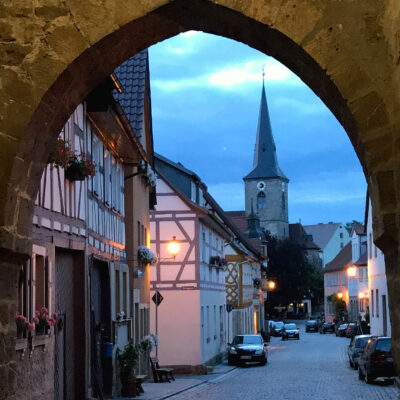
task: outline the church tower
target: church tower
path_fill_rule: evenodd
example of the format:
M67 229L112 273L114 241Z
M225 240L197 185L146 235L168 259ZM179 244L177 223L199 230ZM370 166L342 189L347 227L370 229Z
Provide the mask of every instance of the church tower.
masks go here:
M265 91L264 82L263 83L259 116L256 143L254 155L253 168L251 172L243 178L245 183L245 204L246 214L250 216L252 209L252 204L253 198L255 203L255 212L260 220L260 226L279 239L286 239L289 235L288 210L288 185L289 181L283 173L278 164L275 145L273 137Z

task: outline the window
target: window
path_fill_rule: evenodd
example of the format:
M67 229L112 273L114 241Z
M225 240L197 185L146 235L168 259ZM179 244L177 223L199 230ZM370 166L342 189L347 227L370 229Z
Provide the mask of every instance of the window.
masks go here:
M202 340L204 340L204 306L201 306L201 332Z
M369 249L369 258L372 258L372 235L373 234L369 233L369 239L368 241L369 247L368 251Z
M145 226L141 225L141 245L145 245L144 238L144 227Z
M217 336L217 316L216 305L214 305L214 340L216 340Z
M374 244L374 257L377 258L377 248Z
M266 205L266 197L264 192L259 192L257 196L257 209L265 209Z
M209 306L206 306L206 313L207 313L206 317L206 321L207 337L207 342L209 342L210 338L210 313Z
M343 233L340 233L340 238L343 238Z
M373 318L374 316L374 295L373 291L374 292L372 288L371 293L371 314Z
M344 246L343 242L340 243L340 248L343 248Z
M137 221L137 243L139 247L141 244L141 225L140 221Z
M127 302L127 272L123 272L123 311L125 312L126 318L127 316L128 305Z
M286 208L285 195L284 191L283 193L282 191L282 211L285 212Z
M115 311L117 315L121 310L120 305L120 285L119 270L115 270Z
M44 248L34 245L33 254L31 258L21 267L18 282L18 312L27 318L30 324L35 316L35 311L44 307L48 308L50 316L51 315L50 304L50 284L48 260ZM25 338L27 333L25 330L24 334ZM40 254L35 253L37 250Z
M376 303L375 301L376 305L376 317L379 318L379 289L376 289Z

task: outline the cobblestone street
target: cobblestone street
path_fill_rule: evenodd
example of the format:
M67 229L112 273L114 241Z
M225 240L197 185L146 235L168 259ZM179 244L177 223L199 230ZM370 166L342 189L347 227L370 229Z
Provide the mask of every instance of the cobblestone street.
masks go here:
M398 389L391 381L379 382L370 385L358 380L357 372L349 368L345 352L350 339L336 337L334 334L305 333L304 324L300 323L300 341L294 340L282 342L280 338L272 338L269 348L269 357L267 366L248 366L236 369L222 377L191 390L170 398L178 400L201 399L213 400L230 399L230 400L257 399L290 400L314 399L319 400L354 400L358 399L369 400L397 400L399 395Z

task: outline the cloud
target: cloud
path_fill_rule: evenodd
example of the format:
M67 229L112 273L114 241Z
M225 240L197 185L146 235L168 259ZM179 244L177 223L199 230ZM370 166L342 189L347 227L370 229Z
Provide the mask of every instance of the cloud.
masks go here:
M256 59L239 64L228 65L223 68L216 71L205 74L200 74L189 78L173 79L156 79L152 80L152 87L165 91L174 91L183 90L191 88L216 88L226 90L233 90L231 89L241 90L244 85L262 82L262 68L266 61ZM284 66L275 60L268 62L266 77L267 84L282 83L293 85L304 85L299 78ZM184 50L180 48L173 49L177 54ZM283 97L280 101L286 101Z

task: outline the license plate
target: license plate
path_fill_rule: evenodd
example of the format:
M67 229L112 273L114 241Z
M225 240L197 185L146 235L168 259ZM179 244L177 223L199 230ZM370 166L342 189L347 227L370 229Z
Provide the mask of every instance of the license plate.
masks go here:
M239 358L244 359L251 359L251 356L242 356Z
M389 357L390 358L386 358L386 361L391 362L393 362L393 358Z

